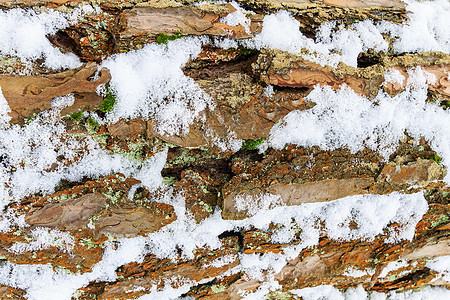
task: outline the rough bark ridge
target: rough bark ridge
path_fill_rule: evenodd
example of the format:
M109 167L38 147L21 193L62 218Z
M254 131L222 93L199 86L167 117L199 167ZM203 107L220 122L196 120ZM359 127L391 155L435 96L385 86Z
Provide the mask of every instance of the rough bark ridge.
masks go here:
M413 240L389 243L389 234L401 229L402 224L390 223L373 240L357 239L343 242L321 233L317 244L304 249L279 270L263 270L259 278L249 276L241 266L247 255L284 254L288 248L302 243L302 228L271 223L264 231L251 225L221 232L218 236L220 247L195 247L192 257L184 257L180 248L175 258L160 257L150 251L140 259L122 264L115 270L116 278L91 281L79 287L73 294L72 299L134 299L169 288L180 289L180 295L197 299L242 299L244 295L263 290L269 278L278 284L257 297L271 299L299 299L294 290L330 284L342 291L360 286L368 292L395 292L416 291L428 286L450 287L450 283L427 263L434 259L450 255L450 187L443 180L447 171L440 162L441 158L424 138L413 138L406 134L387 161L378 153L367 148L355 153L346 148L327 150L317 146L307 147L288 145L282 149L256 149L269 135L273 126L292 111L313 109L315 102L304 100L317 84L337 90L345 85L371 100L381 91L393 96L406 90L411 68L418 67L435 76L436 81L428 86L427 100L443 110L450 108L450 55L442 52L394 53L391 45L387 52L365 51L358 56L358 67L352 67L340 62L336 67L311 62L302 55L275 49L252 49L242 46L226 49L204 44L199 54L184 65L181 71L210 96L214 108L204 110L185 134L167 135L158 130L156 118L123 118L114 123L105 120L112 107L106 107L114 95L107 89L102 97L98 90L108 85L112 77L110 70L98 66L111 55L142 49L148 43L165 43L184 36L204 36L220 39L249 40L262 31L264 17L285 9L300 22L299 32L312 39L321 24L334 21L336 28L368 20L401 24L407 22L406 4L396 0L370 1L236 0L243 8L249 10L247 26L226 24L222 19L239 9L230 3L201 3L189 0L84 1L72 0L38 1L30 0L16 1L0 0L0 9L4 12L20 8L38 11L49 8L66 13L88 3L100 7L98 13L88 15L47 37L54 47L65 53L74 53L83 64L79 68L57 71L49 69L38 59L30 65L11 55L0 54L0 88L10 108L11 126L25 126L40 113L52 108L52 98L74 94L74 103L62 110L59 120L64 126L63 143L90 137L105 151L125 156L142 162L167 148L167 160L161 172L164 184L184 198L187 213L197 225L212 219L219 209L224 220L245 220L254 214L249 207L239 206L239 199L251 199L253 206L264 206L262 194L277 197L277 206L296 206L306 203L324 203L354 195L388 194L394 192L409 194L422 192L428 204L428 209L416 226ZM53 193L33 193L5 205L2 222L12 215L24 216L25 227L16 225L0 233L0 261L20 265L50 264L53 269L82 274L89 272L102 260L106 248L123 238L136 238L163 230L181 218L173 205L162 202L167 189L147 189L140 180L118 173L99 176L86 175L78 181L61 180ZM34 229L43 227L68 233L74 238L68 251L57 245L18 252L10 250L19 243L29 243L36 238ZM0 298L5 299L25 299L29 290L13 284L0 285ZM82 159L84 148L73 157L58 157L56 163L47 172L57 171ZM385 83L385 73L396 69L406 79L401 83ZM224 152L219 145L232 140L244 140L240 150ZM278 237L280 230L295 231L294 239L283 242ZM355 230L359 225L351 220L349 227ZM7 165L6 157L0 156L0 164Z

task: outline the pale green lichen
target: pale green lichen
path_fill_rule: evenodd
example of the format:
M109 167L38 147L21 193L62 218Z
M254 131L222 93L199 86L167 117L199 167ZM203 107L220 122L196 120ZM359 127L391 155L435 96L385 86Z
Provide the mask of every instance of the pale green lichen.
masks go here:
M98 247L98 244L94 243L90 238L86 239L80 239L80 241L81 245L85 246L89 249L93 248Z
M226 286L214 284L214 285L211 286L211 289L214 294L216 294L222 292L226 290Z
M442 214L442 216L441 214L437 220L436 220L431 224L431 228L433 228L437 227L442 224L444 224L448 222L449 222L450 219L448 214Z

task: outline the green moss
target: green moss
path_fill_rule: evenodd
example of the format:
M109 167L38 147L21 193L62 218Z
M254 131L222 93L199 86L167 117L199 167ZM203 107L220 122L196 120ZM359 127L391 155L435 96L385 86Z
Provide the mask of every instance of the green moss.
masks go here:
M437 163L440 164L441 160L442 160L440 156L436 154L432 156L429 158L432 159Z
M166 185L171 186L177 181L175 177L163 177L163 183Z
M441 101L441 106L445 109L446 109L450 108L450 101L448 100L444 100L446 101Z
M265 138L260 138L262 139L254 140L245 140L244 144L242 145L241 150L253 150L260 145L267 139Z
M244 47L239 47L238 49L240 53L239 52L239 56L243 56L245 57L253 55L257 53L258 52L257 50Z
M81 121L81 119L83 115L83 111L79 111L77 112L76 112L70 115L70 118L76 121Z
M25 119L25 123L28 124L35 120L35 119L37 116L37 115L35 112L32 117L26 117Z
M184 35L182 35L180 30L176 30L173 35L169 35L164 33L160 33L157 37L156 42L158 44L167 44L168 41L175 40L184 37Z
M95 243L90 239L80 239L80 243L85 246L87 246L88 249L94 248L98 246L96 243Z
M226 286L224 286L215 284L211 286L211 289L214 295L215 294L222 292L226 290Z
M106 88L106 96L103 101L99 107L99 110L103 112L111 112L116 102L116 98L115 97L109 88Z
M93 129L95 130L99 126L98 122L91 118L87 118L87 120L86 120L88 125Z
M449 216L445 214L442 215L435 221L431 224L431 228L434 228L439 226L439 225L447 223L449 220Z

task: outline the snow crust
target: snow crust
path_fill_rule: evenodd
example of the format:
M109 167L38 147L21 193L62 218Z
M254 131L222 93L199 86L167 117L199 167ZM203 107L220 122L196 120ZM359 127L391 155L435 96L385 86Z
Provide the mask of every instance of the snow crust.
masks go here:
M247 34L251 34L250 29L250 25L251 21L247 16L247 14L253 14L253 12L252 11L248 11L242 8L239 4L234 1L230 2L230 4L237 9L236 10L236 11L227 15L227 16L220 18L219 22L226 24L230 26L236 26L240 25L243 26Z
M447 128L450 128L450 111L444 110L437 106L426 102L427 96L427 85L435 81L435 76L417 67L408 70L409 77L405 91L393 97L381 91L372 101L358 94L345 85L340 89L335 91L327 86L317 86L305 99L317 103L313 108L305 111L292 111L283 120L272 128L266 145L280 150L287 144L295 144L307 147L317 145L327 150L347 147L353 152L361 150L365 147L377 151L387 159L394 151L406 131L411 137L418 138L423 136L442 157L442 164L450 168L450 150L449 137ZM450 182L450 176L446 175L445 181Z
M184 75L181 69L190 58L194 58L201 52L202 38L183 38L171 42L166 45L148 44L143 49L113 56L107 59L100 67L106 67L110 70L112 77L110 88L117 99L113 110L108 116L109 121L114 122L122 118L136 118L141 117L145 119L152 118L157 122L156 129L159 133L171 135L187 133L190 124L196 119L200 117L200 112L208 108L214 108L211 98L189 77Z
M319 300L324 299L347 300L387 300L385 299L394 300L417 300L440 299L448 299L450 296L450 291L442 287L430 287L428 286L419 291L410 291L397 293L393 292L386 294L374 292L369 294L360 286L357 288L345 290L347 291L342 292L330 285L320 286L289 291L305 300Z
M393 68L392 68L388 70L387 70L384 75L385 82L383 83L394 83L403 84L405 79L406 79L397 69Z
M73 95L54 100L54 108L42 113L29 123L23 126L6 124L4 129L0 131L0 155L2 159L0 166L0 201L1 209L12 200L17 200L29 195L39 192L46 193L52 193L61 180L77 181L85 177L96 177L119 172L129 176L134 176L141 180L144 186L156 186L162 183L160 171L165 163L167 151L157 154L147 162L142 163L127 158L119 154L111 154L101 149L95 139L89 136L68 135L63 124L58 118L60 109L73 102Z
M300 31L300 23L288 11L279 11L278 13L265 16L261 33L250 40L241 42L246 46L257 49L268 48L284 50L294 54L302 54L304 58L323 65L336 66L341 61L350 66L357 67L357 58L360 53L371 49L385 53L388 49L388 43L382 34L387 34L390 39L395 39L393 50L397 53L407 52L440 51L450 53L450 36L446 28L450 28L450 21L447 17L450 13L450 3L445 0L437 1L405 1L408 5L406 10L410 11L408 25L396 24L384 21L375 23L369 20L361 21L345 27L334 22L325 23L320 26L316 37L316 41L303 35Z
M218 236L225 231L240 230L251 226L258 229L267 230L271 222L289 227L293 223L302 229L301 242L298 246L285 248L281 254L267 253L262 255L248 254L239 254L240 265L232 272L244 271L249 279L269 279L286 265L288 259L294 259L304 248L318 244L320 234L327 234L330 238L339 240L372 239L378 234L383 233L387 224L397 222L404 225L395 232L387 232L390 236L389 243L413 238L415 226L427 209L427 203L421 193L406 195L395 193L388 195L365 195L348 197L326 203L313 203L290 207L278 207L268 210L261 210L252 217L244 220L223 220L219 210L198 225L187 212L183 196L172 193L170 189L159 198L153 200L167 203L174 206L178 219L172 223L145 237L130 238L106 243L106 249L102 260L93 267L92 272L76 275L69 275L62 272L53 272L49 266L26 266L7 263L0 267L0 283L27 290L27 296L31 299L44 299L49 291L63 290L58 299L66 299L77 289L95 280L110 281L115 280L117 267L133 261L140 262L147 253L151 253L160 258L174 259L179 257L178 251L181 250L183 259L194 259L194 249L201 247L208 247L213 250L222 247ZM287 241L294 239L294 232L289 230L282 233L287 236L283 239ZM178 296L195 283L180 280L184 287ZM231 257L213 263L219 265L229 263ZM357 229L350 229L348 223L352 220L358 224ZM319 223L325 223L324 228L319 227ZM271 286L269 281L267 288Z
M141 261L148 252L160 258L178 258L178 248L184 260L194 258L193 252L197 247L221 248L219 235L224 232L253 227L265 231L272 222L283 226L272 237L275 242L286 243L294 239L297 228L301 228L301 243L284 249L280 254L239 254L240 265L231 272L244 271L247 278L267 281L256 293L244 295L249 299L255 299L279 287L272 277L303 249L317 244L322 233L336 240L372 239L381 232L389 235L387 243L413 239L415 226L427 209L427 203L422 194L359 195L324 203L306 204L295 207L278 207L276 198L263 194L262 206L253 207L247 198L239 199L238 205L249 210L252 217L239 221L222 220L219 210L198 225L187 212L183 198L169 190L159 198L151 200L173 204L178 220L147 236L108 242L102 260L89 272L76 275L54 270L48 265L18 265L7 262L0 265L0 283L26 290L29 299L47 299L50 294L57 299L69 299L76 290L92 281L111 281L116 279L115 269L128 262ZM272 130L266 146L281 148L287 143L309 146L318 145L325 149L344 147L357 151L367 147L389 156L406 130L413 137L424 136L441 155L445 166L450 167L450 146L448 142L449 112L425 103L427 87L435 79L419 67L410 70L406 91L392 98L381 92L373 102L357 94L347 87L334 91L327 87L316 87L307 99L318 104L312 109L304 112L294 111ZM39 115L24 127L9 124L9 108L0 88L0 206L2 210L10 202L38 192L51 193L62 179L73 181L86 177L94 177L120 172L138 179L149 189L156 189L162 185L161 170L165 163L167 150L142 163L103 151L92 137L68 136L63 125L57 118L59 110L73 102L71 95L53 100L52 109ZM146 45L143 49L110 57L101 65L110 68L112 76L110 87L118 100L108 118L109 122L124 118L151 118L157 121L155 129L160 133L170 135L186 133L193 120L201 120L202 110L214 108L211 98L191 79L183 74L181 68L200 53L202 44L215 43L203 38L183 38L164 45ZM341 61L356 67L358 54L369 49L387 52L388 46L382 34L395 38L394 52L443 51L449 53L449 1L442 0L433 2L409 2L408 10L414 12L407 26L381 22L363 21L345 28L341 26L336 31L333 23L321 25L316 42L300 33L298 22L285 10L265 17L262 32L251 40L240 42L225 40L218 42L223 48L241 44L255 49L276 48L303 55L313 61L334 66ZM80 63L74 55L62 53L51 45L45 37L75 22L81 13L93 13L87 9L69 15L49 10L38 12L16 9L5 12L0 10L0 54L20 57L25 63L43 58L45 66L54 69L78 67ZM47 229L35 229L32 242L15 244L8 250L18 253L54 246L69 252L74 240L64 233ZM321 287L291 291L308 299L328 298L333 299L386 299L385 295L375 293L368 295L361 287L341 292L331 287ZM143 297L149 299L174 298L184 293L195 283L183 278L168 279L165 290L152 289L152 294ZM410 299L449 298L449 291L438 288L426 288L422 291L388 295L392 299ZM25 226L24 217L17 217L5 211L0 221L0 230L6 231L13 226ZM440 273L443 278L448 278L448 256L428 262L427 266ZM249 24L242 17L246 12L238 7L238 12L221 21L231 24ZM386 82L399 83L405 79L393 70L386 72ZM393 221L401 225L396 232L384 230ZM216 266L229 263L232 258L227 257L210 264ZM358 224L357 229L350 229L351 220ZM178 289L171 287L172 283L182 284ZM238 150L239 142L234 140L233 147ZM274 91L268 87L266 97ZM217 141L225 149L224 141Z
M375 270L373 269L360 270L352 268L347 268L343 274L343 275L351 277L358 278L365 276L372 276L375 272Z
M11 119L12 118L8 115L11 111L7 101L6 100L2 92L1 85L0 87L0 129L2 129L7 126L7 125Z
M442 279L448 281L446 282L450 282L450 255L446 255L448 256L441 256L427 262L426 267L427 267L435 271L439 272L438 277L437 275L436 279Z
M408 262L404 260L398 260L400 261L389 262L389 264L385 267L383 269L379 276L379 278L384 278L391 272L399 269L408 266Z
M96 13L99 11L90 6L84 6L74 10L72 13L63 13L49 9L38 11L34 10L14 9L4 11L0 10L0 55L8 55L20 58L24 63L30 63L39 59L43 59L46 67L56 70L67 68L74 68L78 67L82 64L74 53L62 53L50 43L46 36L54 34L59 30L77 22L82 15Z
M33 240L29 243L16 243L6 250L12 252L16 254L33 251L37 251L49 248L50 247L54 247L58 248L62 252L71 252L74 246L74 242L73 238L70 233L48 228L41 227L37 227L31 231L31 237Z

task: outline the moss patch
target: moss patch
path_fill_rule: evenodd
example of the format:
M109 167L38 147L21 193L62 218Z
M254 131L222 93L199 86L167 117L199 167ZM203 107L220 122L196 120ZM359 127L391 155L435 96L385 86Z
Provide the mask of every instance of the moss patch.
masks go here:
M106 91L106 96L103 101L99 107L99 110L103 112L111 112L116 102L116 99L113 94L109 88L107 88Z
M158 44L167 44L168 41L175 40L184 37L184 35L182 35L180 30L176 30L173 35L169 35L164 33L160 33L157 37L156 42Z
M437 163L439 164L441 161L442 160L440 156L436 154L435 154L429 158L432 159Z
M83 111L80 111L76 112L70 115L70 118L76 121L81 121L83 115Z
M265 138L260 138L262 139L252 140L245 140L244 144L242 145L241 150L253 150L260 145L267 139Z

